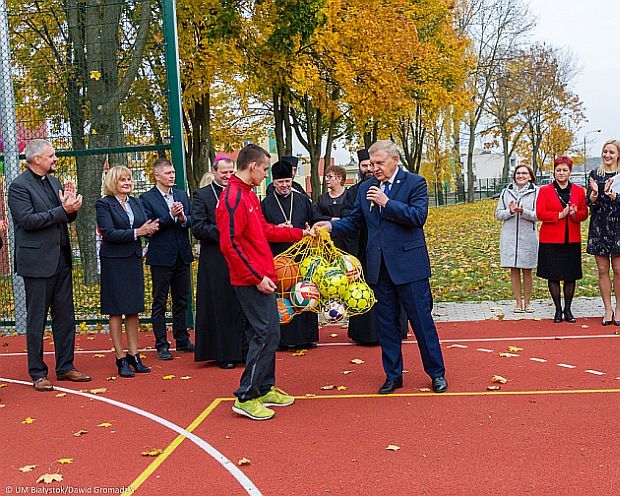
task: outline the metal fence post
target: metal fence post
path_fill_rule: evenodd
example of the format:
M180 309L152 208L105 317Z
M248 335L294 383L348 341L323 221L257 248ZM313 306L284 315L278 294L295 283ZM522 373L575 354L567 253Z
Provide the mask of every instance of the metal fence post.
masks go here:
M15 179L19 173L19 157L17 127L11 65L10 39L7 12L6 0L0 0L0 123L2 132L5 175L5 185L8 190L8 184ZM15 322L15 331L21 334L26 333L26 324L25 289L23 279L11 269ZM10 266L14 268L14 248L15 244L13 220L9 215L11 219L8 233L9 239Z

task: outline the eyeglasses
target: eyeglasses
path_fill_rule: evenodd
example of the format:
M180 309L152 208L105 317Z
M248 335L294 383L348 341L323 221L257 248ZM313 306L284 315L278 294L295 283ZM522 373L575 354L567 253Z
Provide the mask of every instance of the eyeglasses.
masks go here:
M326 175L325 178L327 180L333 179L337 176L331 175Z

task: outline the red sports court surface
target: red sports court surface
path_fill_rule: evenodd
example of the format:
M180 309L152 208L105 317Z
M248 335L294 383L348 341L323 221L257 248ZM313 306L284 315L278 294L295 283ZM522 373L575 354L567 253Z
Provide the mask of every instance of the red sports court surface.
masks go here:
M229 408L242 369L222 370L213 365L195 364L191 355L180 354L170 363L157 360L153 351L144 352L154 372L131 379L106 380L115 374L108 335L78 335L77 367L95 377L89 384L59 383L67 392L36 393L29 384L23 337L0 337L0 374L6 387L0 388L2 445L1 490L15 493L23 487L70 492L121 494L124 487L133 486L125 494L159 495L180 494L350 495L401 494L424 495L620 495L620 342L614 328L600 326L599 319L579 319L577 324L554 324L548 320L494 321L439 324L451 393L436 395L425 390L431 386L422 371L416 345L405 343L405 387L396 394L384 396L374 394L383 381L379 349L349 345L344 328L323 327L320 347L301 354L278 352L278 385L299 398L294 406L278 409L275 419L259 423L234 415ZM486 390L495 374L508 379L499 392ZM44 474L60 474L63 480L47 484L35 481ZM152 345L151 334L140 334L142 346ZM162 449L158 457L141 456L141 452ZM45 358L53 371L53 354ZM35 464L30 472L19 470ZM95 395L89 390L107 389Z

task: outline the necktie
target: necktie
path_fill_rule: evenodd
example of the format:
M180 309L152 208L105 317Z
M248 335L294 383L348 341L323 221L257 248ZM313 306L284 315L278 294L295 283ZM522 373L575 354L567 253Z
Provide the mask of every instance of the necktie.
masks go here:
M389 198L390 190L390 185L389 181L384 183L384 192Z

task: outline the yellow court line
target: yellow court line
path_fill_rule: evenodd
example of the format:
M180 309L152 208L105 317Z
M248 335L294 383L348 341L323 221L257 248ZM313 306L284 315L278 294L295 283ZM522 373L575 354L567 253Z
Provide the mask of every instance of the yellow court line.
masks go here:
M126 491L122 493L122 496L132 496L136 491L176 449L187 436L182 435L178 435L152 463L127 487ZM187 431L192 432L206 419L208 415L212 413L222 401L227 400L227 398L216 398L186 429Z
M436 398L449 397L496 396L543 395L576 394L589 394L620 393L620 389L595 389L593 390L564 390L498 391L448 392L439 394L433 393L394 393L386 395L380 394L323 395L297 396L295 398L301 400L330 399L345 399L378 398L384 399L393 398L430 397ZM131 496L179 446L187 437L179 434L164 450L130 485L121 496ZM236 399L227 397L225 398L217 398L187 427L187 431L192 432L223 402L230 402Z

